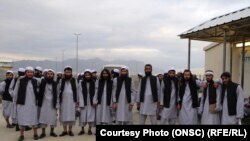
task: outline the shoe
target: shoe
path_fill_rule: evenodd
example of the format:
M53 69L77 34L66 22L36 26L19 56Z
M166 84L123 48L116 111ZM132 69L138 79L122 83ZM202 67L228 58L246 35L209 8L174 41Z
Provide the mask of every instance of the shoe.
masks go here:
M68 132L69 136L74 136L73 132L71 131Z
M9 124L10 125L6 125L6 128L13 128L13 126Z
M79 136L85 134L85 131L83 130L78 133Z
M20 125L16 125L16 131L20 131L19 126Z
M50 136L55 137L59 136L57 135L53 132L52 133L51 131Z
M68 133L67 132L63 132L58 136L62 137L66 135L68 135Z
M34 140L38 140L39 138L37 134L34 135Z
M23 135L19 137L18 141L23 141L24 140L24 136Z
M41 139L47 136L45 135L47 134L42 133L39 137Z
M90 129L88 132L88 135L92 135L92 131Z

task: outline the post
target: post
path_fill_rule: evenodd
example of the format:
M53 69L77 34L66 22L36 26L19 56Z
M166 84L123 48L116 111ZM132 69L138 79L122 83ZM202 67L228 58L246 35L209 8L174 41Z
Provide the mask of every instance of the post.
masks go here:
M82 34L78 33L78 35L76 32L75 34L77 38L76 39L76 77L78 74L78 36Z
M223 52L223 72L225 72L226 68L226 31L224 28L224 39Z
M244 86L244 72L245 62L244 64L245 60L245 39L243 36L243 41L242 54L242 61L241 74L241 85L243 89Z
M189 37L188 42L188 68L190 71L190 67L191 55L191 39Z

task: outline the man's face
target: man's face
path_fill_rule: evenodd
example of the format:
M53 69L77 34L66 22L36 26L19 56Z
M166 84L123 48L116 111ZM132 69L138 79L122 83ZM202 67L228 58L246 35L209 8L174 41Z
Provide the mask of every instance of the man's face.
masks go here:
M144 68L145 73L151 73L152 71L152 70L151 66L145 66L145 70Z
M107 79L109 77L108 72L104 71L102 75L103 75L103 78Z
M33 78L34 74L35 73L31 70L27 70L26 72L26 76L29 78Z
M209 74L210 75L206 75L206 80L208 81L212 81L213 79L213 75Z
M168 76L172 78L175 77L176 73L175 75L175 71L172 70L168 72Z
M121 69L121 75L123 76L127 76L128 75L128 71L125 69Z
M159 80L163 80L163 75L161 74L159 74L158 77Z
M54 77L54 73L52 71L48 71L47 74L47 78L49 79L53 79Z
M89 79L87 80L91 79L91 74L88 72L87 71L84 75L85 79Z
M184 80L189 80L191 76L191 73L189 72L184 72Z
M72 70L65 70L64 73L65 76L72 76Z
M222 76L221 78L223 82L223 84L228 84L229 80L230 82L230 77L228 77Z
M95 78L97 77L97 75L94 71L94 73L92 73L92 77Z
M13 79L13 74L11 73L7 73L6 75L6 79Z

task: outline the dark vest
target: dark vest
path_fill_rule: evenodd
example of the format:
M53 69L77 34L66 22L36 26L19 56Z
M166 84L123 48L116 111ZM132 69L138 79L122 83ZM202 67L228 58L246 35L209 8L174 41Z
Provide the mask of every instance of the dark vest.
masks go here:
M47 84L48 84L46 80L44 79L42 79L39 89L38 104L39 107L42 107L44 96L45 89ZM52 87L53 103L53 107L56 108L57 98L57 83L54 81L51 83Z
M208 101L209 99L209 104L215 104L216 102L216 88L212 85L214 85L214 81L213 81L209 83L208 88L209 92L208 90L209 94L209 95L208 99L209 97ZM207 98L207 88L204 88L203 93L204 97L203 102L203 106L204 106L206 98Z
M225 92L227 89L227 99L228 113L231 117L231 115L236 115L237 111L236 113L237 109L236 111L237 103L237 95L236 91L237 91L238 84L231 82L226 86L227 85L222 85L222 97L221 102L223 105L224 95L225 97Z
M36 104L37 104L38 96L38 92L37 88L38 90L37 80L33 78L31 79L28 78L26 77L22 78L21 77L18 91L17 101L17 104L25 105L26 94L27 86L28 83L30 79L31 81L33 87L33 89L35 96L36 100Z
M97 96L98 104L101 104L101 101L103 93L105 83L107 83L106 85L107 89L106 87L107 92L106 90L107 96L107 105L109 106L111 102L112 89L113 81L111 80L104 80L100 79L99 81L98 90L97 94L98 94Z
M129 103L131 103L131 91L132 93L131 88L131 83L132 79L128 77L127 76L124 80L120 77L118 77L117 80L116 96L116 102L118 102L119 97L121 90L123 82L125 83L126 96L128 104Z
M87 104L87 96L88 92L90 95L89 96L91 105L93 105L93 99L95 92L95 82L93 80L89 82L88 82L84 80L81 82L82 87L82 91L84 103L85 107ZM89 83L89 92L86 90L88 90L87 87L87 83Z
M153 100L154 102L158 102L158 98L157 87L157 77L151 75L150 77L149 75L150 80L150 84L152 93ZM140 102L144 102L144 98L145 92L146 82L148 77L146 76L144 76L141 81L141 85L140 96Z
M163 93L164 93L163 97L164 103L163 102L164 106L164 107L169 108L170 106L170 101L172 89L172 86L171 79L170 79L167 77L163 79L164 83L164 88ZM177 78L173 78L173 80L175 88L175 94L176 100L175 98L175 103L178 104L177 102L178 98L178 80Z
M5 90L2 96L2 99L6 101L12 101L12 98L9 92L9 88L11 83L12 78L11 80L7 80L6 78L5 82L6 86L5 84Z
M76 82L75 78L71 78L70 81L72 89L73 94L73 98L74 102L77 102L77 91ZM62 95L64 90L65 84L65 79L62 79L61 82L60 95L59 93L60 104L62 101Z
M191 81L193 82L189 81L190 93L191 93L192 105L193 108L199 107L198 100L197 86L195 80ZM181 102L180 100L181 105L182 103L183 97L185 92L186 84L186 83L182 85L180 85L179 93L180 97Z

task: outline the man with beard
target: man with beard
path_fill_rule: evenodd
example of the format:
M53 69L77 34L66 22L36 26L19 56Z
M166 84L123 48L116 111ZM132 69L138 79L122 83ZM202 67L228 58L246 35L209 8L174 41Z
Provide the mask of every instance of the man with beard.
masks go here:
M57 72L57 74L56 81L58 85L63 76L62 72Z
M18 79L14 90L14 94L13 101L16 102L17 106L17 118L20 130L20 134L19 141L23 141L24 139L24 132L25 126L30 126L33 128L34 134L34 139L37 140L38 138L37 132L38 118L38 114L37 116L38 110L37 106L38 92L38 87L39 89L38 81L33 77L34 75L34 69L31 67L26 67L25 72L25 77Z
M113 82L111 79L111 75L108 69L103 69L100 75L100 79L96 82L96 89L97 87L95 94L93 101L93 102L96 107L96 124L99 125L111 124L112 119L111 114L111 110L110 110L112 102L112 98Z
M12 98L13 98L14 94L13 95L14 89L16 85L17 80L21 78L22 77L24 77L25 73L25 69L23 68L19 68L18 71L17 77L16 77L13 79L12 80L9 88L9 92ZM12 118L12 125L15 126L16 126L16 131L19 131L19 126L17 122L17 117L16 112L17 114L16 104L17 103L13 102L13 107L11 116ZM30 127L29 129L28 125L25 129L26 131L31 129Z
M221 89L219 84L218 87L215 87L214 85L215 83L213 79L213 71L211 70L207 70L205 73L206 81L207 85L208 86L203 89L203 94L201 98L200 109L200 113L202 114L201 119L201 124L206 125L219 125L220 123L220 116L219 112L221 109L221 104L220 95Z
M98 80L97 71L96 70L92 70L91 72L92 74L92 78L94 81Z
M241 120L244 116L244 96L243 91L240 85L236 83L232 82L231 78L231 74L229 72L225 72L221 74L221 78L223 83L222 86L221 100L222 108L222 117L221 121L223 125L227 125L228 124L233 125L240 124Z
M36 66L35 69L34 73L34 77L38 80L41 81L42 76L43 76L42 72L42 68L40 66Z
M149 116L151 121L151 124L157 124L156 114L157 106L157 105L159 101L160 86L159 81L156 76L153 76L152 73L152 65L150 64L146 64L144 69L145 73L145 75L142 79L139 85L139 88L137 98L137 106L140 107L140 119L139 123L141 124L145 124L145 123L147 116Z
M129 77L128 67L124 66L121 69L121 76L114 80L113 88L114 86L113 99L113 108L116 112L116 120L118 125L127 125L132 123L132 109L135 102L135 93L134 84L131 77Z
M176 124L177 114L178 95L179 83L179 81L177 77L175 77L176 73L175 68L171 67L168 71L167 75L164 78L161 87L161 91L160 104L163 109L162 108L161 117L161 124L164 125L167 121L169 125L173 125Z
M3 116L5 119L7 124L6 127L8 128L12 128L14 127L10 124L9 119L11 117L13 106L13 101L12 97L9 92L9 88L14 75L13 71L10 71L10 70L6 72L6 79L1 83L0 84L0 95L2 95L2 104L3 112Z
M76 115L77 99L77 81L76 79L72 77L72 67L68 66L67 65L64 69L64 77L60 82L58 86L59 90L60 109L60 121L63 126L64 131L60 134L61 137L66 135L73 136L74 136L73 132L72 131L72 127L75 123L76 117L75 113ZM67 125L68 127L68 132L67 129Z
M47 76L43 79L42 79L39 91L38 104L39 107L41 107L40 110L39 124L42 129L42 133L39 138L44 138L46 135L45 129L49 124L51 128L50 132L50 136L57 137L57 136L54 132L54 128L56 127L57 121L57 108L59 107L57 97L57 84L54 80L54 71L50 69L47 72Z
M92 133L91 128L95 126L95 108L93 104L93 99L95 92L95 81L92 79L91 70L87 69L84 72L83 76L83 80L81 80L78 87L79 99L80 115L80 125L82 128L78 135L82 135L85 133L84 128L86 125L87 123L89 127L88 130L88 135L91 135Z
M197 108L199 107L198 100L198 96L197 87L200 86L201 86L201 82L194 80L194 79L190 70L184 70L182 77L180 81L179 95L180 99L179 103L177 108L180 109L179 116L179 124L185 124L189 125L198 124L198 113Z
M119 77L120 72L119 69L114 69L111 71L112 79L118 78L116 77Z

